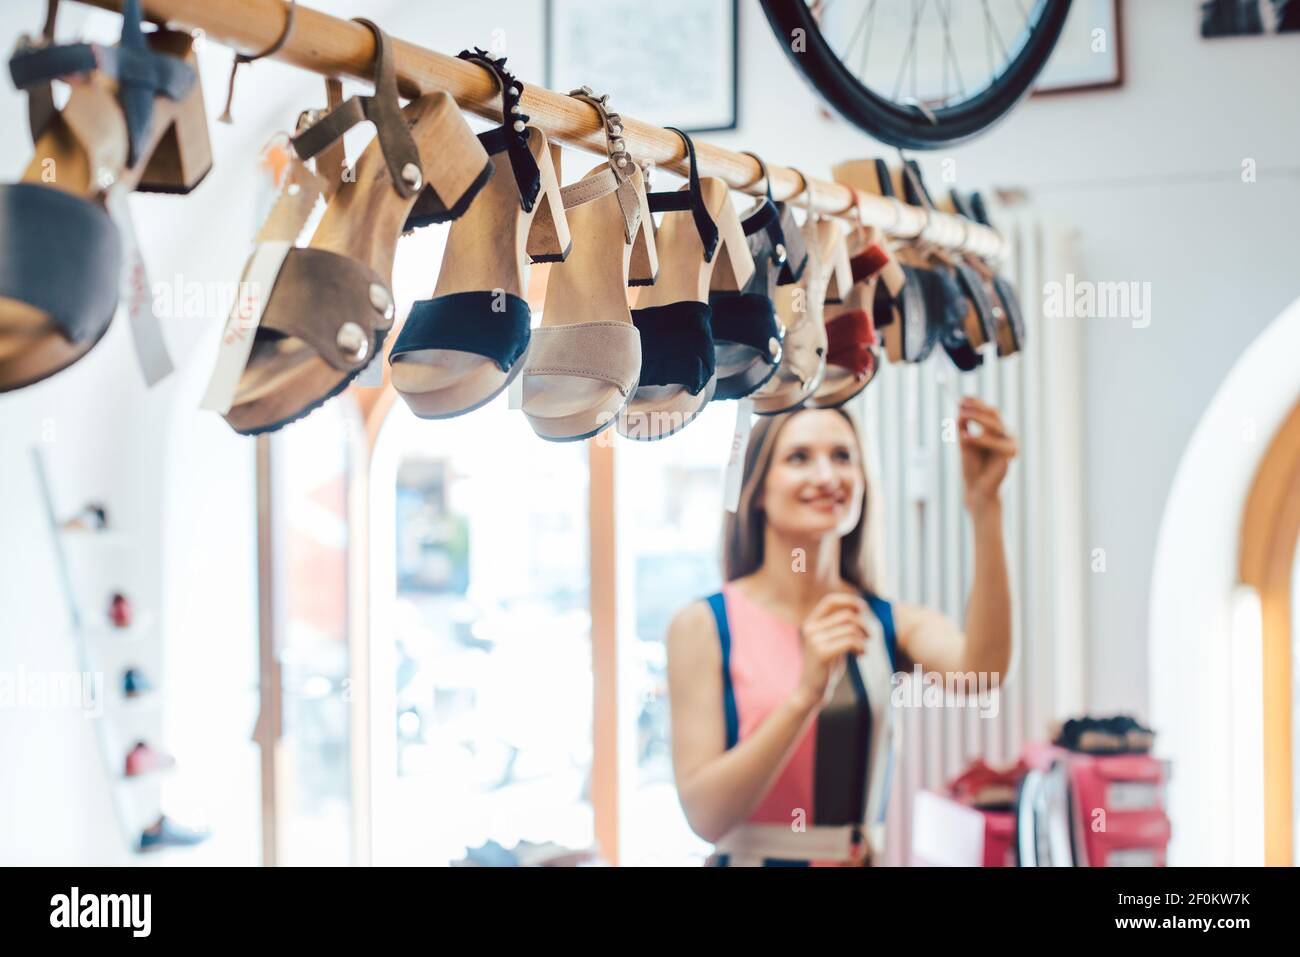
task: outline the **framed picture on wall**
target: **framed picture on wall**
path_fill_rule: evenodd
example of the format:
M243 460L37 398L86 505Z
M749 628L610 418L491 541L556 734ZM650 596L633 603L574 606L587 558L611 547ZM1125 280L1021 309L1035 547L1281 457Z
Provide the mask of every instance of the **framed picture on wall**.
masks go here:
M608 93L612 110L636 119L696 132L736 129L738 106L738 0L546 0L547 87L563 93L586 84L598 94Z
M1300 0L1204 0L1201 4L1201 38L1211 38L1300 32Z
M1123 57L1121 0L1074 0L1056 47L1034 86L1034 95L1082 91L1119 87L1123 81Z

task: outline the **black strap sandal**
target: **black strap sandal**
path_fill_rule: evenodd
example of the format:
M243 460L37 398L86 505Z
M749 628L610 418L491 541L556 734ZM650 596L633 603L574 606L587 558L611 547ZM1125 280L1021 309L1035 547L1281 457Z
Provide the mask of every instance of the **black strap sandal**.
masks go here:
M782 347L785 331L777 316L773 298L775 286L799 282L808 262L808 253L801 230L788 204L774 202L766 163L754 153L748 153L760 164L766 194L741 220L756 268L745 288L737 292L710 292L717 382L714 399L738 399L750 395L760 388L776 373L782 358Z
M490 159L488 170L495 170L478 197L449 231L442 266L431 298L415 302L390 352L392 384L415 414L423 418L449 418L477 409L502 393L521 372L531 336L531 311L526 298L526 263L563 261L572 246L549 142L541 129L530 125L519 105L524 86L505 68L505 62L479 49L462 51L458 57L487 69L498 84L502 101L502 125L477 137ZM441 221L439 210L418 204L407 226Z
M711 290L740 291L756 271L742 227L731 203L727 184L722 179L699 176L693 142L685 132L669 127L684 141L688 164L688 183L679 190L649 193L649 210L666 214L656 236L660 272L656 282L642 291L631 317L640 334L642 362L638 388L618 421L618 432L628 438L651 441L676 433L694 419L713 396L716 385L714 345L708 296Z

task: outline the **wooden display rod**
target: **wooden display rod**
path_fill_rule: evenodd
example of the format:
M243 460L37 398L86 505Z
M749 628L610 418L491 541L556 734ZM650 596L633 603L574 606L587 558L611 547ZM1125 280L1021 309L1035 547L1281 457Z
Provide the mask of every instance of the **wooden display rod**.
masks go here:
M188 29L201 29L207 38L251 55L269 48L283 33L289 4L284 0L142 0L146 17ZM374 40L365 26L297 4L292 33L273 58L325 76L370 79ZM407 97L435 91L448 91L463 109L490 119L499 119L499 100L495 82L483 68L393 37L400 91ZM923 235L934 244L998 260L1005 252L1004 241L995 230L945 213L935 212L869 194L858 207L864 222L902 239ZM595 109L569 96L533 85L524 80L523 110L552 140L605 157L605 141ZM626 147L635 158L685 175L685 148L674 132L623 115ZM761 194L761 169L753 157L696 140L699 174L721 178L734 189L756 195ZM798 204L832 216L853 218L854 192L842 184L809 177L810 195L799 196ZM797 196L804 185L800 172L768 161L774 196L779 200ZM80 0L93 6L120 12L122 0ZM599 87L599 77L592 77L593 86Z

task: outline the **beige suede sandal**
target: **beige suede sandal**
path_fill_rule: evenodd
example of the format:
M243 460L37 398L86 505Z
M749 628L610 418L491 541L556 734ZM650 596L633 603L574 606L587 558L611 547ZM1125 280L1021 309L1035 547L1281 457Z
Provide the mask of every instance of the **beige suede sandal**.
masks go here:
M563 207L574 241L573 252L562 265L551 266L541 324L533 333L522 381L522 410L536 434L551 441L571 441L593 437L615 421L635 390L642 367L641 339L629 308L627 286L654 281L658 267L657 250L642 172L624 148L620 117L607 109L607 100L584 88L570 93L595 108L606 132L609 160L587 173L581 181L561 188Z

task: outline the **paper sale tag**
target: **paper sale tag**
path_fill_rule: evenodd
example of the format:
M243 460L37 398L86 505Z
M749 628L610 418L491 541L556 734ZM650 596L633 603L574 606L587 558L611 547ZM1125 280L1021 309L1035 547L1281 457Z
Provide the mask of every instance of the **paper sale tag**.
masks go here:
M175 369L167 349L160 321L154 310L152 287L137 241L126 193L119 184L110 188L105 195L105 205L117 228L122 241L123 257L121 281L121 303L127 313L136 354L145 382L152 388Z
M733 513L737 511L743 473L743 466L748 444L752 424L753 402L751 398L743 398L737 401L737 415L724 482L724 506L727 511Z
M280 240L262 243L256 248L245 269L234 304L223 331L216 364L200 407L223 414L229 411L240 379L247 364L256 333L280 268L292 245L289 241Z
M273 138L263 150L260 160L261 168L277 191L264 221L256 236L257 245L244 270L236 298L222 332L216 364L200 407L225 414L231 407L238 384L249 359L256 334L281 267L327 186L326 181L305 165L287 146L287 138L282 135Z

